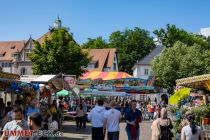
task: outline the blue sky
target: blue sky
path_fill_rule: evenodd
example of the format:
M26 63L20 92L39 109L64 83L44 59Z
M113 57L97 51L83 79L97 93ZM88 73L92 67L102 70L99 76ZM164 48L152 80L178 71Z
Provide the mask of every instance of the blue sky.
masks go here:
M94 38L101 35L104 39L108 39L108 36L114 31L120 30L122 31L128 28L140 27L149 31L152 33L154 30L166 27L166 24L173 24L190 32L199 32L200 28L205 27L210 27L210 0L0 0L0 41L17 40L24 40L29 39L30 33L35 40L48 31L49 27L53 25L55 18L59 15L63 22L63 25L69 27L74 36L75 40L80 44L84 43L89 38Z

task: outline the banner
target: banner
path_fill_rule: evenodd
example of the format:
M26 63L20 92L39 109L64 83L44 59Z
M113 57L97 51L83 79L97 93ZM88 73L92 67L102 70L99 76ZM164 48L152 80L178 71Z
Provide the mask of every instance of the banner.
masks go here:
M63 85L64 89L70 90L75 86L76 82L76 76L74 75L63 75Z

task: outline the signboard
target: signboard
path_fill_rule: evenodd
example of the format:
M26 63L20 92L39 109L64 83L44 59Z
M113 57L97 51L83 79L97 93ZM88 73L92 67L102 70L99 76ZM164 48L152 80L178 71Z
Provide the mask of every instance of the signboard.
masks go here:
M63 85L64 89L70 90L71 89L75 86L76 80L76 76L74 75L65 75L61 76L63 77Z
M15 80L19 80L20 78L20 76L15 74L8 73L2 72L0 72L0 78L11 79Z
M115 87L112 85L101 84L97 85L90 85L91 90L92 89L96 89L100 91L111 91L115 90Z

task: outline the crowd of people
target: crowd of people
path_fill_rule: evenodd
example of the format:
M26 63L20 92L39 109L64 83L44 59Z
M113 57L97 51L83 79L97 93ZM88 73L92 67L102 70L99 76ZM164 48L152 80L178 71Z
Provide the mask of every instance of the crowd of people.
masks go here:
M62 111L64 107L63 101L59 99L58 100L54 100L52 104L50 105L45 102L39 102L41 101L35 99L31 100L30 104L28 105L24 105L21 100L17 99L14 104L13 106L11 102L7 102L7 105L4 110L4 114L1 118L0 125L1 130L3 130L3 132L8 131L32 130L35 133L40 130L45 130L54 133L58 132L61 128L62 122ZM52 136L52 137L46 136L48 135L39 136L35 134L31 137L23 137L18 135L14 136L10 135L8 136L4 135L7 133L2 133L1 140L7 140L5 139L12 140L54 140L58 138Z
M107 102L105 105L103 100L99 100L95 106L88 115L88 119L92 125L92 140L103 140L107 133L107 140L119 140L119 136L120 130L127 133L128 140L139 140L140 136L140 124L144 117L145 113L149 113L149 119L152 123L151 128L152 133L151 140L170 140L174 139L179 140L204 140L204 136L202 131L200 127L195 124L195 119L194 114L190 111L186 112L184 120L181 123L178 132L179 132L176 136L173 132L173 124L167 112L167 107L166 103L162 102L158 105L157 102L150 103L152 102L147 102L142 103L136 100L132 100L128 102L123 106L121 104L121 109L117 108L120 106L114 101L109 101L109 107L107 107ZM119 125L123 120L126 124L125 130L121 130Z
M165 107L163 107L160 112L156 110L156 111L158 115L155 117L154 118L151 127L152 131L152 135L151 140L172 140L173 136L176 140L204 140L204 135L202 131L201 132L201 127L196 125L195 123L195 119L194 115L191 111L187 111L185 114L184 118L180 124L178 130L178 132L175 137L172 131L173 126L171 120L168 116L167 111Z
M140 136L140 127L142 120L146 119L152 122L151 129L152 135L151 140L172 140L173 136L177 140L204 140L202 131L200 127L195 124L195 118L192 112L188 111L186 114L179 127L177 135L174 136L172 131L173 127L172 122L168 115L166 107L166 103L161 102L159 105L157 101L151 102L142 102L134 100L127 100L124 102L113 100L108 100L100 99L90 104L89 100L80 99L76 100L68 100L63 98L54 100L50 105L45 102L40 101L35 99L31 100L30 105L23 105L22 100L16 100L13 106L11 102L7 102L7 104L1 112L2 115L0 123L0 129L7 131L15 130L13 131L26 130L33 130L34 133L40 130L50 130L55 133L61 130L63 117L63 110L66 109L70 110L70 109L74 108L76 115L76 128L78 132L81 128L86 128L86 121L90 121L92 127L91 132L92 140L104 140L106 135L108 140L119 140L120 131L126 132L128 140L139 140ZM34 135L31 137L7 136L3 133L0 140L55 140L57 137L40 136ZM125 130L120 130L120 122L126 123Z
M88 121L89 119L92 125L92 140L103 140L105 137L106 131L108 140L119 140L120 126L119 127L120 122L124 119L126 121L127 125L125 131L127 132L128 140L139 139L139 135L140 131L139 124L142 120L142 116L141 112L137 107L137 101L133 99L130 103L130 106L127 102L123 112L121 109L117 108L117 105L115 101L111 101L109 105L109 107L105 107L104 104L104 100L100 99L99 101L98 99L97 105L92 109L88 115Z

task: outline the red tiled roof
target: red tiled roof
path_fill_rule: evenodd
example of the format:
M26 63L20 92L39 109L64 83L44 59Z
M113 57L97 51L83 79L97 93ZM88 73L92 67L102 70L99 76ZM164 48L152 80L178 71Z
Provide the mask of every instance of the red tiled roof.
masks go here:
M45 37L49 37L51 33L49 30L48 32L43 35L39 38L36 40L41 44L43 44L45 39Z
M24 48L25 42L26 41L3 41L1 42L0 43L0 52L3 53L5 52L5 55L2 57L0 57L0 61L14 61L14 57L12 57L12 53L13 54L17 52L19 52Z
M113 64L114 59L116 52L116 48L111 48L110 50L109 48L109 53L108 62L106 67L111 67Z
M113 64L114 58L116 51L116 49L115 49L109 48L111 49L90 49L89 54L90 58L91 56L92 58L91 62L98 62L98 68L91 70L89 71L103 71L103 68L107 67L111 67Z

